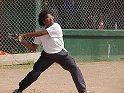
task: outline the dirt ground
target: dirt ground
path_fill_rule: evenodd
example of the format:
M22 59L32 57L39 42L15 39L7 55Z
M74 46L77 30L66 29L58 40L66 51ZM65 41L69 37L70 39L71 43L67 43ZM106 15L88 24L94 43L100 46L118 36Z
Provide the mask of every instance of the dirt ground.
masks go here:
M124 62L91 62L87 63L79 63L78 65L81 70L83 74L87 85L87 89L91 91L93 91L93 93L124 93ZM55 64L53 65L43 73L41 75L37 81L35 82L22 93L78 93L75 87L69 72L66 71L61 68L58 64ZM24 78L24 76L33 68L23 69L24 68L21 68L17 69L0 69L0 93L12 93L13 90L17 88L18 88L18 83L20 80Z

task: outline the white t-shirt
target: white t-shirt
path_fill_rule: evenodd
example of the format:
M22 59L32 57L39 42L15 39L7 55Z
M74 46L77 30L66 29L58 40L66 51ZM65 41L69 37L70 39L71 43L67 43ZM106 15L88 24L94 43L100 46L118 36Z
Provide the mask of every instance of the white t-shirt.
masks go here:
M64 50L64 46L63 35L62 30L59 24L58 23L54 23L54 24L46 29L47 30L49 34L37 37L35 37L34 42L34 44L40 45L40 43L43 47L43 49L46 53L50 53L51 54L60 52L63 48Z

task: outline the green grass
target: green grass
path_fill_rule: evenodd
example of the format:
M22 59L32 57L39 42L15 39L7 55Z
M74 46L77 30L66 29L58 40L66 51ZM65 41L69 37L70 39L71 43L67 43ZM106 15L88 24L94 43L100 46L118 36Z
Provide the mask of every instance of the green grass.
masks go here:
M28 69L33 67L34 63L34 61L30 61L20 64L6 65L0 65L0 69ZM89 61L83 61L79 60L77 61L76 62L76 63L81 65L90 64L109 64L113 62L116 62L116 61L94 61L95 62ZM117 62L124 62L122 59L121 61L117 61ZM54 65L56 65L55 63Z
M34 62L32 61L28 61L28 62L20 64L16 64L8 65L0 65L0 69L25 69L32 68L34 64Z

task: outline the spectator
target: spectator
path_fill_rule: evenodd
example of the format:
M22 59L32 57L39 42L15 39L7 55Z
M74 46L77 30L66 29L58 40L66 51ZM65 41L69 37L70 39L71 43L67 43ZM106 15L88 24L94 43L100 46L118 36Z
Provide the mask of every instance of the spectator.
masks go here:
M104 17L102 16L99 23L99 28L100 30L104 29Z

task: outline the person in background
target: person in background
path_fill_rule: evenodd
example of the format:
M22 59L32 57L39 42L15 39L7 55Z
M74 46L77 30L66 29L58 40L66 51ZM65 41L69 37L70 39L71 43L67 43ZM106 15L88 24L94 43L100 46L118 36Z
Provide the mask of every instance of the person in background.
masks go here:
M100 30L104 29L104 17L102 16L99 23L99 28Z
M87 28L90 29L95 29L96 27L95 26L96 22L95 17L91 15L91 17L90 15L87 19Z

